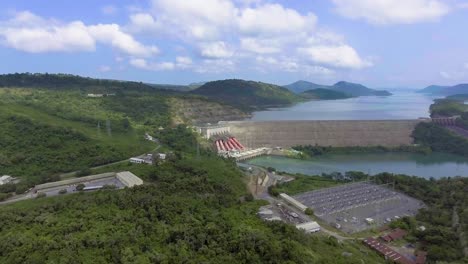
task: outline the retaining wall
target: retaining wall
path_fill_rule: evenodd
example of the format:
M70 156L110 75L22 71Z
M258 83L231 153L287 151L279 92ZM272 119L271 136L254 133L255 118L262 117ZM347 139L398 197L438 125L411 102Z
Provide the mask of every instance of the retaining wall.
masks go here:
M229 125L230 133L248 148L271 147L290 147L298 145L313 145L338 147L361 146L378 146L395 147L403 145L409 145L413 143L411 135L415 127L419 122L428 122L419 118L415 120L360 120L356 121L352 120L340 121L240 121L222 122L222 124Z

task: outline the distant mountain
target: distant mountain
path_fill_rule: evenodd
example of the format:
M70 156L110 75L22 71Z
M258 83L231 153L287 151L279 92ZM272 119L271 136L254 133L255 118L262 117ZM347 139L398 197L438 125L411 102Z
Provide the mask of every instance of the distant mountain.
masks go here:
M284 106L305 100L303 98L295 94L283 87L271 84L259 82L234 79L224 80L209 82L194 90L190 93L204 96L219 101L238 107L245 109L259 109L277 106Z
M320 89L329 89L330 87L331 86L317 84L306 81L301 80L288 85L283 86L285 87L291 91L298 94L309 90Z
M302 92L300 95L308 99L325 100L333 100L351 98L352 96L348 94L341 92L328 89L318 88L317 89L309 90Z
M384 90L377 90L368 88L360 84L353 83L349 82L341 81L331 86L317 84L305 81L300 81L284 86L294 92L299 93L309 90L318 89L327 89L336 91L351 95L355 97L358 96L372 96L370 95L379 96L386 96L393 95L389 92Z
M461 94L468 94L468 84L457 84L459 85L451 86L442 86L432 85L418 91L418 92L423 93L435 95L442 95L447 96Z
M187 86L191 88L189 89L195 89L200 87L205 84L207 83L205 82L194 82L196 83L191 83Z
M347 94L349 94L353 96L388 96L393 95L389 92L384 90L377 90L371 89L363 85L349 82L341 81L331 86L332 91L333 90L343 92Z
M446 97L446 99L454 100L459 101L468 101L468 94L454 94L456 95L451 95Z
M417 91L418 93L435 94L439 93L446 89L450 87L451 86L442 86L436 85L432 85Z

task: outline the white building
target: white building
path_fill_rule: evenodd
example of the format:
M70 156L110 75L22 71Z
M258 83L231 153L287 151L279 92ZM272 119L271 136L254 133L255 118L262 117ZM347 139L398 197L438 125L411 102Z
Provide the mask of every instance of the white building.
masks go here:
M13 179L14 178L8 175L4 175L0 177L0 185L2 185L12 182Z
M134 158L130 158L129 162L130 160L131 163L140 164L146 163L144 159L138 158L133 157Z
M128 171L123 171L125 172L120 172L116 174L117 179L119 179L125 186L130 187L131 187L144 184L143 183L143 181L138 177L132 173Z
M296 227L297 229L305 231L306 233L310 233L319 232L320 230L320 225L316 222L312 221L310 222L303 223L301 224L297 224Z
M289 204L302 211L303 213L308 207L301 203L295 199L284 193L281 193L279 196L285 201Z

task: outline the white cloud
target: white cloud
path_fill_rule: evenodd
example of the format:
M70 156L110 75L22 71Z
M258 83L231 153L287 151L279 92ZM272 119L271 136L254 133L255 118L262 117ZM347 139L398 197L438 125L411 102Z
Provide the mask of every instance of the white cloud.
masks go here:
M104 43L116 48L121 51L130 55L137 56L142 56L147 57L158 53L159 51L156 46L146 46L135 40L132 36L128 34L123 32L117 24L99 24L87 27L91 36L99 42Z
M332 0L336 6L336 11L343 16L353 19L363 19L373 24L407 24L437 20L447 14L450 10L449 6L442 1L436 0Z
M217 41L219 42L206 43L201 45L201 54L203 57L215 59L219 59L232 57L234 53L228 46L225 42L221 41Z
M75 21L67 23L62 23L52 19L45 19L35 15L27 11L16 13L12 19L0 22L0 39L3 45L23 51L32 53L57 52L94 51L97 43L109 45L126 54L134 56L150 56L158 52L157 46L146 46L136 40L130 35L122 31L120 27L116 24L109 24L87 25L80 21Z
M317 19L314 14L310 13L304 16L300 14L295 10L284 7L278 4L266 4L255 8L247 8L242 11L238 19L238 23L241 33L258 36L259 35L265 35L269 36L274 35L295 34L299 34L311 31L314 29Z
M251 52L260 54L264 54L279 53L281 50L279 46L279 43L275 43L276 41L271 39L267 39L247 38L243 38L239 41L241 41L241 47L243 50Z
M129 63L133 66L140 69L151 71L166 71L171 70L182 69L180 70L191 68L193 63L190 57L177 56L175 62L169 62L151 63L144 59L138 58L136 58L130 59Z
M318 64L322 64L334 67L343 68L356 69L360 69L366 67L372 66L372 63L368 61L362 59L355 50L355 49L347 45L328 46L322 45L317 45L315 46L311 46L299 49L300 53L304 54L307 58L313 62Z
M220 30L230 26L236 17L237 9L231 1L227 0L152 0L152 13L157 21L165 25L168 33L175 34L183 38L193 38L201 40L214 40L221 34Z

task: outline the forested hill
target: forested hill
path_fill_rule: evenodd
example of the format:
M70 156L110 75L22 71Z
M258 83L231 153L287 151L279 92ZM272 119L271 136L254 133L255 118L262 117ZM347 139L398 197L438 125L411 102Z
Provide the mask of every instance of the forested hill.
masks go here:
M388 91L382 90L378 90L372 89L360 84L342 81L338 82L333 85L322 85L309 82L305 81L300 81L284 86L295 93L301 93L308 90L319 89L326 89L341 92L350 95L354 97L361 96L388 96L392 94Z
M460 94L468 94L468 84L457 84L459 85L451 86L442 86L432 85L418 91L418 92L427 94L448 96Z
M351 98L352 96L342 92L327 89L317 88L319 89L308 90L300 94L302 96L309 99L324 100L331 100L342 99Z
M99 79L97 79L68 74L64 74L18 73L10 74L0 75L0 87L7 87L38 88L42 88L54 90L79 90L91 93L116 93L122 91L132 91L159 92L163 91L169 93L176 93L172 90L182 89L182 87L170 85L161 85L147 84L140 82Z
M212 99L246 109L260 109L268 107L289 105L298 102L303 101L304 99L283 87L271 84L259 82L232 79L230 80L224 80L209 82L194 90L192 94L202 95Z
M330 89L330 86L326 85L317 84L310 82L301 80L299 81L298 81L288 85L283 86L295 93L302 93L309 90L320 89Z

